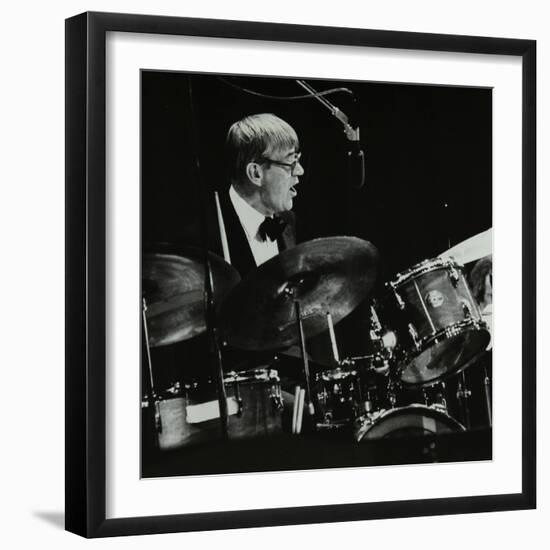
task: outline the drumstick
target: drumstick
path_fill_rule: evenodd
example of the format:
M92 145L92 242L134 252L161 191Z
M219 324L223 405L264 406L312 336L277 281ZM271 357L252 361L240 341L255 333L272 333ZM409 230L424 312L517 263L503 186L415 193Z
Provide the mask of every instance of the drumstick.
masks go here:
M332 317L329 311L326 313L329 330L330 337L332 348L333 355L336 363L340 363L339 356L333 324Z
M295 391L293 407L293 413L292 422L291 433L295 434L296 432L297 414L299 399L300 391L300 386L296 386Z
M219 199L219 195L217 191L214 192L215 199L220 233L223 255L225 261L230 264L231 262L226 232L222 213Z
M305 389L300 389L299 393L297 410L296 431L297 435L301 433L303 413L304 408L305 394Z

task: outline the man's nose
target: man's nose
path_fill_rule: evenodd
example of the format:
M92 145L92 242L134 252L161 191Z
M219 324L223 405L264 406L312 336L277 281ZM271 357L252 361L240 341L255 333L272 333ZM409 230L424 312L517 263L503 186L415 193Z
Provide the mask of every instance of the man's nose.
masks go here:
M295 168L294 173L295 176L300 176L304 174L304 169L300 161L298 161Z

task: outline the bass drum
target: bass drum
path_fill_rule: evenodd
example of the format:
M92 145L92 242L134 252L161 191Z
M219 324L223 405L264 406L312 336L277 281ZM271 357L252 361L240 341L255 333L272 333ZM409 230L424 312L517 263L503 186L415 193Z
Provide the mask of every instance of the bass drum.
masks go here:
M466 431L464 426L444 412L441 407L414 404L405 407L395 408L362 418L356 422L355 436L357 441L387 438L408 437L414 437Z

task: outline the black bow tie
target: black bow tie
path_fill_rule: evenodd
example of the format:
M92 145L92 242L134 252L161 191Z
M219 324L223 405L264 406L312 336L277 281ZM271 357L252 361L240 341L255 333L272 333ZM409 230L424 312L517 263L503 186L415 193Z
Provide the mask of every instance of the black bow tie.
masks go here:
M259 227L259 234L261 238L265 241L268 236L271 241L276 241L280 237L284 230L287 224L288 223L279 217L266 217Z

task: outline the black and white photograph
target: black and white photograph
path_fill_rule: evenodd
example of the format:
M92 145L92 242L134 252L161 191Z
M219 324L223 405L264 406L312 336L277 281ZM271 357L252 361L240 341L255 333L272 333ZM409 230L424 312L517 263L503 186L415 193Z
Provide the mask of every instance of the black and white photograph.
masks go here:
M2 288L2 548L108 549L310 549L425 550L438 544L447 550L540 548L548 537L550 432L548 317L550 252L549 141L550 38L546 5L537 0L518 3L470 0L452 4L434 0L324 3L248 0L61 2L6 2L2 40Z
M501 374L492 369L493 205L493 89L485 87L181 72L143 69L140 75L141 315L140 465L142 478L481 461L492 460L492 387Z

